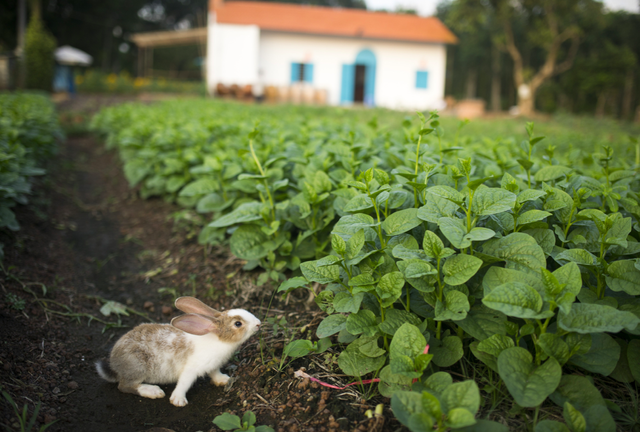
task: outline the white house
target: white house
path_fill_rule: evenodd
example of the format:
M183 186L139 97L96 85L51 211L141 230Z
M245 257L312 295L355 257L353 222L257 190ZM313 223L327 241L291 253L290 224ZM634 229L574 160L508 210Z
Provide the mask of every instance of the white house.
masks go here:
M457 43L457 38L436 18L349 9L261 2L210 0L207 36L207 85L210 92L219 84L288 86L300 82L327 91L327 100L331 105L362 103L366 105L402 109L423 109L439 107L443 102L446 62L446 44Z

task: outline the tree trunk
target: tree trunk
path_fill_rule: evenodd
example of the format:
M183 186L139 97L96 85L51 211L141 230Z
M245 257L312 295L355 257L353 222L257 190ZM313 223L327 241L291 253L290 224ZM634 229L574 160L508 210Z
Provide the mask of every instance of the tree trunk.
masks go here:
M477 77L477 72L474 68L467 71L466 94L466 99L473 99L476 97Z
M533 95L527 97L518 97L518 104L519 114L523 116L531 116L534 112L534 100Z
M603 90L598 93L598 95L595 113L596 118L600 119L604 117L607 98L607 92Z
M534 114L535 108L535 96L539 85L529 82L531 83L524 83L519 86L517 90L518 98L518 104L519 114L523 116L530 116Z
M518 91L518 107L521 115L530 116L534 111L535 95L538 88L553 75L561 73L571 68L576 55L580 40L578 34L570 27L561 32L558 27L558 19L552 7L547 10L547 24L553 39L547 49L545 62L530 80L525 83L524 72L525 68L522 56L516 45L509 14L504 14L502 21L506 38L506 49L514 63L514 82ZM571 39L571 46L566 59L561 63L557 64L557 58L562 43Z
M622 97L621 118L623 120L629 120L630 114L631 114L632 94L634 77L633 70L630 68L627 72L625 79L624 88Z
M492 47L492 71L491 94L491 107L493 111L497 112L501 111L501 72L500 55L500 51L495 44Z

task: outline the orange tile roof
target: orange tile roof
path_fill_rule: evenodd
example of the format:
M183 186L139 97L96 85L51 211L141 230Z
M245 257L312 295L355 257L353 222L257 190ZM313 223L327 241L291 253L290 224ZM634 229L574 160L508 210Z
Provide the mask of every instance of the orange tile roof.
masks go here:
M249 1L230 1L210 0L210 10L215 10L217 23L255 25L264 30L365 38L453 44L457 43L457 38L438 18L351 9Z

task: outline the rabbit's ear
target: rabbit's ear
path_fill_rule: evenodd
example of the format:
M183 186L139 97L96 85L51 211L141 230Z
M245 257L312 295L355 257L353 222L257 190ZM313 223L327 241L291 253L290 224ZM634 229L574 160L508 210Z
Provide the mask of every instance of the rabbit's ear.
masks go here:
M171 325L190 334L197 335L204 335L217 330L217 325L211 318L197 314L188 314L176 317L171 321Z
M176 308L186 313L193 313L211 317L216 317L220 315L220 312L208 306L199 300L193 297L181 297L175 300L175 304Z

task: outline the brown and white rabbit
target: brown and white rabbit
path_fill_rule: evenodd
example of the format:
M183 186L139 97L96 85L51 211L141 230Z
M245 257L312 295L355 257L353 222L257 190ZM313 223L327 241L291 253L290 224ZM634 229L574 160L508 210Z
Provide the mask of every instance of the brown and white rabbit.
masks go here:
M243 343L259 330L261 321L248 311L241 309L234 309L222 312L216 311L193 297L179 297L175 303L176 307L187 314L173 318L170 324L141 324L122 336L113 347L108 361L102 359L96 363L97 372L104 379L110 382L118 382L119 391L136 394L149 398L161 398L165 396L163 390L154 384L162 384L177 383L169 401L174 405L180 407L187 405L186 393L199 376L209 375L211 383L219 386L227 384L230 378L219 370Z

